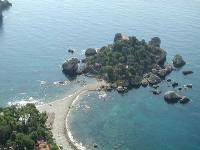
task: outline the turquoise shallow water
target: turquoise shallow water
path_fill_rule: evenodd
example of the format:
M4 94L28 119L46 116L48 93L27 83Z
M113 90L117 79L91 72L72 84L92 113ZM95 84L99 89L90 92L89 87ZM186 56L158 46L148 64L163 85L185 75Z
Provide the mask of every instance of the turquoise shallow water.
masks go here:
M4 13L4 20L0 28L0 106L7 106L7 102L31 98L40 99L44 102L62 98L76 90L80 86L77 81L82 79L87 81L91 79L81 77L66 86L53 85L53 81L60 81L69 80L62 74L60 66L65 59L73 56L67 53L67 48L72 47L76 49L74 56L81 58L83 55L82 50L89 47L93 47L97 48L112 42L115 33L118 32L129 35L134 35L141 39L149 40L152 36L159 36L162 41L161 45L168 53L167 59L170 63L172 58L176 53L181 54L187 63L184 67L172 73L169 77L177 81L182 85L188 83L193 83L193 89L181 92L180 95L185 95L191 98L191 102L185 105L176 104L172 105L167 104L163 99L163 95L155 96L150 92L151 88L141 88L137 90L131 90L129 93L122 96L114 92L108 94L105 101L98 98L98 93L92 92L84 94L76 104L82 106L77 110L73 109L69 119L73 137L91 149L93 143L97 143L100 149L108 150L113 149L134 150L176 150L198 150L200 146L200 130L199 126L200 120L200 104L199 100L200 78L200 64L199 60L200 54L200 47L199 43L200 35L200 0L154 0L150 1L138 0L111 0L107 1L103 0L86 0L74 1L70 0L60 1L45 0L41 1L18 0L12 1L13 7ZM184 69L194 70L194 74L187 76L183 76L180 71ZM166 91L166 83L162 83L162 90ZM40 84L40 81L46 81L46 84ZM89 105L90 109L86 109Z

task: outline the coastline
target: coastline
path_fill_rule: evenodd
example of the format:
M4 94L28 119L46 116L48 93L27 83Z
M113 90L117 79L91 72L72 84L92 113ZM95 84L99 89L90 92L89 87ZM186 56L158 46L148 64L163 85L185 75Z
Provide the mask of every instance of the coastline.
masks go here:
M60 100L56 100L56 101L37 106L37 108L40 112L55 113L55 117L54 122L52 126L52 132L58 146L62 146L63 148L63 150L76 150L80 149L77 142L74 141L70 131L68 127L67 120L68 114L69 116L70 109L73 104L79 97L79 96L88 91L93 91L97 89L101 86L107 84L103 81L98 81L94 83L89 83L82 87L77 91L71 95L70 95L67 97Z

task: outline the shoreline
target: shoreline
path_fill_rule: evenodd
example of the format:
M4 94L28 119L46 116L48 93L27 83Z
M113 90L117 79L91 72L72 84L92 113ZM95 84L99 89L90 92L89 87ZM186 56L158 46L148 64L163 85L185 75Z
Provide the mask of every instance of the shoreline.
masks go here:
M89 83L82 87L77 91L71 95L70 95L65 98L48 103L42 104L44 105L37 106L37 108L40 112L55 113L55 117L53 125L51 130L53 134L53 138L55 138L57 145L63 147L63 150L78 150L80 149L77 142L73 140L73 138L71 135L71 133L68 127L67 119L70 112L70 108L79 97L80 96L84 93L88 91L94 91L98 89L101 85L105 85L106 83L103 81L98 81L94 83Z

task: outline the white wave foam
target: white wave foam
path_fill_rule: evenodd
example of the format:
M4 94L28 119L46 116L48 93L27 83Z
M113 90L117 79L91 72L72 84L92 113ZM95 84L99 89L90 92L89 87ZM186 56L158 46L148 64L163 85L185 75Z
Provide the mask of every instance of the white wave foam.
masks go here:
M16 101L12 102L8 102L8 106L14 106L19 107L19 108L28 104L31 104L40 105L44 104L41 100L37 99L39 100L32 98L34 97L30 97L27 99L23 99Z
M103 91L101 92L99 92L99 99L106 98L107 97L107 93Z
M40 81L40 85L46 84L46 81Z

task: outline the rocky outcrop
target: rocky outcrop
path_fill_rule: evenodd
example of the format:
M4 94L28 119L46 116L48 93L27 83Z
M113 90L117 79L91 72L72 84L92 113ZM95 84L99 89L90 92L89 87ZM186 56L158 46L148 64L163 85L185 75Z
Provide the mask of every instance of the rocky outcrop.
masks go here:
M148 85L148 80L147 79L143 79L141 82L141 84L144 88L145 87Z
M188 84L184 85L184 87L191 88L192 88L192 84Z
M158 85L153 85L152 87L155 89L156 89L160 86Z
M88 48L87 50L86 48L85 55L88 56L92 56L96 54L97 54L96 49L92 48Z
M76 58L72 58L68 60L64 63L63 64L62 66L64 74L65 73L71 75L77 74L79 60Z
M139 81L131 80L131 86L135 88L139 88L141 86L141 82Z
M194 72L192 71L182 71L183 75L193 74L192 73Z
M172 72L173 71L173 67L167 62L164 63L164 67L166 70L167 75L168 74Z
M178 55L175 55L172 61L173 61L174 68L175 67L179 68L177 67L183 67L181 66L185 65L185 61L183 60L182 56L181 56L177 54Z
M123 87L121 86L119 86L118 85L117 90L119 93L123 93L125 91Z
M149 73L149 76L147 80L148 80L149 84L153 85L156 84L160 83L161 81L160 77L159 77L156 75L152 73Z
M161 41L159 37L154 37L150 40L152 41L149 41L149 45L151 46L160 48Z
M183 96L180 100L181 105L182 104L185 104L189 102L190 100L187 96Z
M164 95L165 102L166 101L169 103L176 103L182 98L180 96L173 91L167 91Z

